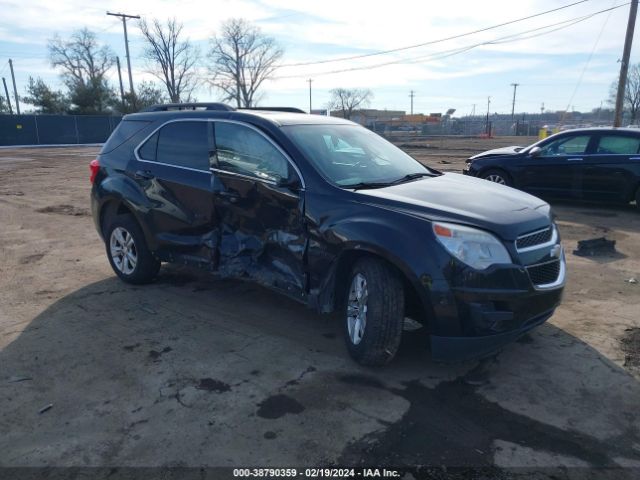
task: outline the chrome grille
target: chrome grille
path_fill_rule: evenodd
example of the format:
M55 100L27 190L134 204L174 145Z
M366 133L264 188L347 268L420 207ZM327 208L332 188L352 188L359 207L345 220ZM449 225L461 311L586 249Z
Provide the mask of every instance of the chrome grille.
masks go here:
M533 284L537 286L550 284L555 282L559 277L561 266L561 262L559 259L526 267L529 276Z
M547 227L547 228L526 234L518 237L516 241L516 247L518 250L522 250L530 248L547 243L552 239L553 235L553 231L551 227Z

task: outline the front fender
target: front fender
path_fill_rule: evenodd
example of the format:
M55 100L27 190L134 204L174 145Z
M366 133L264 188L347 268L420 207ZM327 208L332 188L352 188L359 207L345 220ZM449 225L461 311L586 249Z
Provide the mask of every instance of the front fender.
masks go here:
M337 220L323 228L323 225L311 233L308 255L309 266L312 278L310 295L316 308L323 312L333 311L336 306L336 282L348 274L348 270L356 257L367 254L382 258L397 268L406 282L416 293L423 310L428 313L432 311L430 295L431 286L438 271L438 261L434 256L438 253L429 249L429 235L432 236L430 223L414 217L395 214L392 219L380 211L373 211L369 214L353 215Z

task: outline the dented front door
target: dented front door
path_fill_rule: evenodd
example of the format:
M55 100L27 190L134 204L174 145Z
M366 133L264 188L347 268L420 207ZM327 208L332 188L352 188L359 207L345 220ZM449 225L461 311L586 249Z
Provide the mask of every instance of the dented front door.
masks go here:
M282 150L262 133L251 127L233 122L215 122L215 155L213 171L214 177L214 204L220 230L218 269L221 274L237 277L248 277L260 283L278 288L298 298L304 297L306 280L304 261L306 242L304 219L304 193L302 189L283 186L282 179L298 179L295 171Z

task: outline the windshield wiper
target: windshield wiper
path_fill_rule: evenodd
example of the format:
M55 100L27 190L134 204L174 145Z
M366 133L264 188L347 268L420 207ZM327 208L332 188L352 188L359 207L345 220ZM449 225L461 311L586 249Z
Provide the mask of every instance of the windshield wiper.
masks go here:
M341 185L342 188L358 190L361 189L367 189L382 188L388 186L392 184L391 182L360 182L358 183L345 185Z
M361 189L366 189L381 188L385 187L399 184L416 179L426 176L436 176L436 174L429 172L416 172L404 176L395 180L383 182L361 182L354 184L346 185L342 185L343 188L354 189L356 190Z
M426 176L435 176L433 173L429 172L418 172L414 173L408 174L400 178L389 183L389 185L394 185L402 183L416 179Z

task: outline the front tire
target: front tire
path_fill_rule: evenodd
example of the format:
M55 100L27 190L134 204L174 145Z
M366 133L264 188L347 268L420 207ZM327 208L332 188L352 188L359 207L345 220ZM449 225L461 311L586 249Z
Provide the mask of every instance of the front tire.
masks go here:
M348 351L354 360L363 365L376 366L387 364L393 359L400 345L404 315L404 288L397 272L387 264L380 260L371 258L360 259L354 266L346 286L344 317L344 335Z
M143 284L151 282L156 276L162 263L152 255L147 246L142 230L132 215L121 215L115 217L106 230L105 240L107 257L114 272L125 282L133 284Z
M502 170L498 169L490 169L482 174L481 178L492 182L511 187L513 183L510 177L507 173Z

